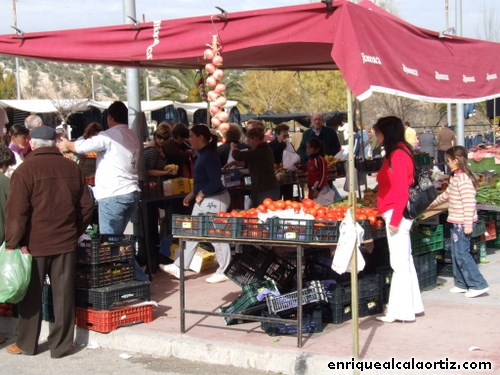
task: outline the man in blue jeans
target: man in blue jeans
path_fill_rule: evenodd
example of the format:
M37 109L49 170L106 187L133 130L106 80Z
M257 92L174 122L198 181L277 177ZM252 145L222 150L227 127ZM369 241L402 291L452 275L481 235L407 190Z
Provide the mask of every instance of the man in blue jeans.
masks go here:
M115 101L109 106L107 117L108 129L90 138L73 142L63 139L57 144L61 152L70 151L80 154L92 152L97 153L94 195L99 204L98 214L99 218L99 232L105 234L123 234L129 221L138 222L139 185L138 180L138 160L140 153L140 142L137 136L128 126L128 109L122 101Z

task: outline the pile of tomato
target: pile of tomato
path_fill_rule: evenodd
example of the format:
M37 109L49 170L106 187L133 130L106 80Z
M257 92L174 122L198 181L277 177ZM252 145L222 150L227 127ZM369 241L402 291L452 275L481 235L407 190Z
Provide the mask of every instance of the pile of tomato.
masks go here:
M265 213L283 210L293 209L294 213L298 214L302 211L313 216L315 220L322 221L343 221L347 211L351 207L348 205L340 205L324 206L319 204L313 200L305 197L301 202L289 200L273 200L267 197L260 206L255 208L251 208L247 210L233 210L230 212L218 212L217 217L232 217L253 218L257 217L259 213ZM380 213L378 209L373 207L363 207L357 206L355 212L357 221L368 220L372 226L383 227L383 222L380 217Z

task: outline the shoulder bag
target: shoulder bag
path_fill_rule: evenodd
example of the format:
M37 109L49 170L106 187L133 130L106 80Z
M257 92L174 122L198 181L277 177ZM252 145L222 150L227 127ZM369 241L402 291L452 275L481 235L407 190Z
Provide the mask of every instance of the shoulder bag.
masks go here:
M404 217L408 219L414 219L421 215L425 211L438 195L438 193L427 171L422 171L418 172L414 162L413 157L407 149L399 148L408 154L411 158L414 164L414 182L409 188L409 198L404 213Z

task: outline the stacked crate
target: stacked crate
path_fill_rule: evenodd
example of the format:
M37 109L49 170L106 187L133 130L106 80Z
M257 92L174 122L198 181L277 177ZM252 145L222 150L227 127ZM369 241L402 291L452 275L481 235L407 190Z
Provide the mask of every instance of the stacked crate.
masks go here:
M443 224L433 225L425 224L427 225L419 225L414 228L411 233L412 255L419 283L420 289L436 284L437 279L437 267L436 252L441 251L444 247Z
M86 241L77 248L77 262L75 283L76 325L80 327L100 332L109 332L122 326L152 321L152 305L133 305L150 299L150 281L134 281L134 252L135 237L128 235L109 235L101 234L98 238Z

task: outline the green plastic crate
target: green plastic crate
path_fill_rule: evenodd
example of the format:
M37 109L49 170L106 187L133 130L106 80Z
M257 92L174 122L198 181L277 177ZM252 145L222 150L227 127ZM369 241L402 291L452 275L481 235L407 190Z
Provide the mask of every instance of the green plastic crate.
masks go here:
M429 225L421 225L416 227L411 233L412 255L418 255L443 249L444 245L443 225L441 224L435 226Z

